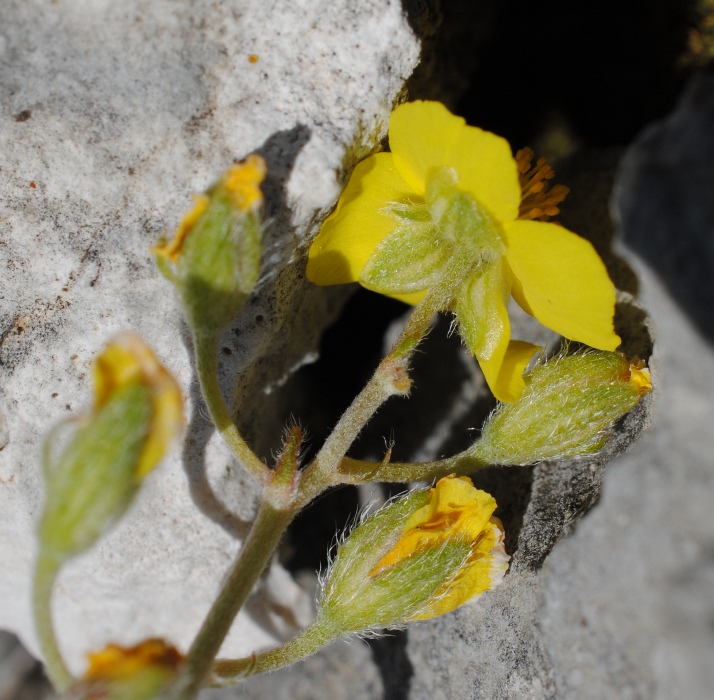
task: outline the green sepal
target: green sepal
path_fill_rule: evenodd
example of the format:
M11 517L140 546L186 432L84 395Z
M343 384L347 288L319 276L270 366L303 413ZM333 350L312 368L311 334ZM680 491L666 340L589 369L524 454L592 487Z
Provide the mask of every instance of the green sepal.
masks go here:
M622 355L614 352L589 351L555 358L538 366L524 376L526 387L520 398L513 403L501 404L484 425L481 437L469 451L474 457L494 464L523 465L549 459L571 457L592 453L600 449L607 439L610 426L639 402L643 392L630 379L629 361Z
M117 389L108 401L92 415L88 423L80 426L57 459L46 467L46 503L39 527L39 544L45 556L63 561L88 549L113 524L118 520L131 503L140 483L135 471L150 428L152 412L152 402L149 389L139 384L131 384Z
M158 268L163 277L173 284L178 284L178 279L173 269L167 260L161 255L156 254L154 257ZM162 245L166 242L162 238L158 245Z
M435 225L443 237L456 243L459 249L456 254L469 256L476 263L482 260L494 260L505 253L505 246L496 224L488 212L469 194L458 189L457 175L453 168L434 168L428 175L426 186L426 204Z
M135 674L130 678L88 682L82 680L62 696L61 700L122 700L156 700L169 696L161 694L167 692L176 678L177 673L169 669L158 667L139 668Z
M195 224L183 243L176 275L189 320L193 327L209 333L220 331L231 321L244 305L258 280L260 269L262 227L259 215L254 211L243 212L236 210L228 195L219 188L213 193L208 208Z
M490 262L482 262L458 288L454 310L458 323L458 330L465 344L473 355L488 360L492 355L503 337L510 338L510 323L507 311L510 290L503 268L503 257Z
M441 236L431 223L410 222L401 224L378 244L361 273L360 282L369 289L388 295L409 293L422 290L435 283L453 252L453 243L445 237Z

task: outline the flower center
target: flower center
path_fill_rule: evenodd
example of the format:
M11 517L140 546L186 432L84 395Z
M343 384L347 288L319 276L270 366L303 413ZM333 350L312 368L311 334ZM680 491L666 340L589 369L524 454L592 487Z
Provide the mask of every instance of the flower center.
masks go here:
M535 165L531 165L535 154L531 148L525 148L518 151L515 158L517 165L522 195L518 218L522 219L546 221L551 217L561 213L558 205L563 201L569 192L569 188L563 185L552 186L548 181L552 179L555 174L552 168L543 157L539 158Z

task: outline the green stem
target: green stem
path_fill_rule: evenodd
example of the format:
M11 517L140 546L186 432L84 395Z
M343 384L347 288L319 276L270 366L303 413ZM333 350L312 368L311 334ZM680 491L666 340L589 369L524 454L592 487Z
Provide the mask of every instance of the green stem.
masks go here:
M40 551L39 557L36 564L33 591L33 604L36 628L47 673L54 686L60 692L64 691L73 683L74 679L68 669L60 652L55 633L52 618L51 602L54 585L61 565L61 561Z
M218 367L217 352L219 336L215 334L197 332L194 336L194 344L196 355L197 369L202 390L213 421L227 444L238 461L262 484L266 483L270 475L270 470L249 447L238 430L227 407L218 382Z
M169 696L172 700L192 700L204 684L216 656L238 613L273 554L282 536L295 514L295 509L277 510L265 499L261 505L252 529L190 649L175 687Z
M464 276L476 263L470 260L456 256L437 284L430 287L422 300L413 311L395 344L382 361L369 381L342 416L319 452L303 474L300 486L300 506L304 505L330 486L345 483L338 472L340 463L359 433L384 402L391 396L408 393L408 365L411 357L428 331L433 319L439 311L448 308L451 303L455 289ZM399 386L399 376L406 385Z
M248 676L275 670L295 663L315 653L320 649L341 635L326 624L321 624L318 618L313 624L284 645L240 659L218 659L213 666L213 687L225 687L236 684Z
M354 485L378 481L396 483L405 483L417 481L431 481L451 474L462 475L469 475L494 464L480 457L473 447L468 450L448 458L422 463L379 463L363 461L345 457L339 465L339 477L340 483Z

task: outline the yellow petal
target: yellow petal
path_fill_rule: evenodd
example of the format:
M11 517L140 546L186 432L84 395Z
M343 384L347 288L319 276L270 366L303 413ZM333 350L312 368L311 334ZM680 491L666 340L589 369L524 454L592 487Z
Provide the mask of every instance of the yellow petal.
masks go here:
M88 655L89 666L84 678L89 681L106 680L124 680L133 678L142 671L153 668L169 671L177 671L184 658L179 651L173 646L158 638L151 638L131 647L124 647L114 644L110 644L104 648Z
M483 529L463 569L439 591L435 594L432 604L413 618L415 620L424 620L439 616L451 611L468 602L473 602L483 593L494 588L501 583L507 569L509 558L505 551L503 527L499 519L492 516Z
M489 387L496 398L503 403L513 402L519 398L526 386L522 375L531 358L541 347L524 341L514 340L508 343L504 353L494 356L487 360L477 358Z
M174 263L178 261L185 239L197 222L206 211L210 203L209 197L205 195L194 195L194 206L184 217L172 241L168 242L163 240L158 244L151 248L151 252L157 255L162 256Z
M394 295L393 298L404 302L408 304L415 305L419 303L425 295L426 291L419 291L421 292L416 292L404 294Z
M456 170L459 179L458 188L470 194L498 220L509 221L517 218L521 195L517 167L509 145L505 139L475 127L467 126L464 119L450 113L447 108L437 102L415 101L401 105L392 113L389 132L389 142L397 169L412 188L420 194L424 193L426 179L431 169L448 166Z
M172 377L163 366L157 364L153 376L147 376L146 381L150 384L153 395L153 414L151 428L140 457L136 472L137 477L143 478L160 462L170 443L183 427L183 409L180 389Z
M141 381L142 375L142 364L137 355L144 352L144 343L132 334L125 333L120 335L118 339L108 344L104 351L96 358L93 371L95 387L95 394L94 407L95 411L103 407L116 391L132 383Z
M364 266L378 243L396 227L395 219L387 210L391 203L414 200L414 194L398 173L390 153L379 153L368 158L358 164L352 174L334 212L327 218L309 250L307 269L307 279L318 285L340 284L357 281Z
M591 243L558 225L533 221L516 221L503 225L507 241L507 260L513 274L513 296L523 309L535 316L541 323L567 338L578 341L599 349L613 351L620 343L620 338L615 334L613 323L615 300L615 290L604 265Z
M151 349L140 337L132 333L125 332L118 335L109 343L101 355L96 359L94 368L95 388L95 411L102 407L117 390L136 382L150 390L152 409L151 425L136 467L136 478L142 478L152 470L162 458L172 439L181 431L183 423L183 408L180 388L172 376L159 362Z
M652 386L650 370L645 365L643 361L639 360L629 364L630 378L630 384L635 387L641 397L652 391Z
M242 162L234 164L230 167L222 179L222 183L232 202L239 211L245 212L251 210L256 211L263 203L263 194L259 185L264 181L267 171L267 167L263 158L256 154L251 154Z
M378 571L393 565L410 557L426 548L437 548L456 541L471 543L472 549L463 567L438 590L426 607L410 619L423 620L442 615L453 610L499 584L507 568L508 558L503 547L504 535L500 521L492 515L497 505L491 494L475 489L469 477L450 477L442 478L431 490L429 502L410 516L400 539L374 569Z
M418 509L409 517L399 540L372 569L371 576L410 557L420 550L430 547L438 547L447 542L457 540L469 542L476 541L488 523L496 507L496 502L489 493L475 489L469 477L456 477L450 476L439 480L429 493L430 499L426 505Z
M466 126L461 132L450 157L450 165L456 169L459 177L459 188L469 193L499 221L511 221L517 218L521 199L521 193L516 162L513 157L509 143L503 138L475 127Z
M426 101L415 101L400 105L391 113L389 131L389 143L396 167L402 176L413 190L423 196L428 172L433 168L452 165L450 158L454 147L465 125L465 120L450 113L442 103Z

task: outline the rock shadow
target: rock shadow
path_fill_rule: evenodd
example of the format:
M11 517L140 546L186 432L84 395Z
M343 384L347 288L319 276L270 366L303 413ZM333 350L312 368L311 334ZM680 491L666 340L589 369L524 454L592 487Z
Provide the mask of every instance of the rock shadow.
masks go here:
M191 404L194 408L187 429L183 453L183 460L191 495L197 507L208 517L238 539L245 539L252 521L252 507L257 501L258 491L250 476L230 459L221 485L236 494L226 499L226 493L219 495L207 476L206 447L215 431L202 396L194 362L190 393ZM265 238L267 246L275 249L277 238L282 234L282 238L290 242L290 237L284 235L285 227L290 225L290 212L285 192L285 186L290 176L296 157L309 138L310 133L306 126L298 124L294 128L273 134L256 152L264 157L269 170L262 188L265 198L264 219L269 222ZM219 347L219 381L228 405L235 379L241 370L241 357L235 357L230 342L220 342ZM233 325L244 326L246 317L252 318L253 312L249 301ZM190 331L186 327L183 339L193 358L194 352ZM252 489L255 501L246 504L246 496ZM265 270L267 256L264 252L262 265Z
M649 128L628 152L619 174L614 200L621 222L626 244L637 252L660 277L677 303L710 342L714 342L714 282L714 238L711 233L714 226L714 181L711 165L714 160L714 76L700 73L692 79L674 112L664 121Z

